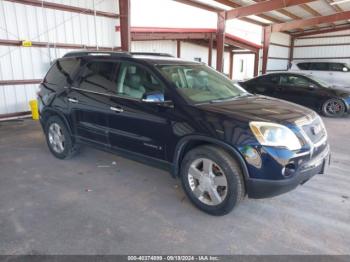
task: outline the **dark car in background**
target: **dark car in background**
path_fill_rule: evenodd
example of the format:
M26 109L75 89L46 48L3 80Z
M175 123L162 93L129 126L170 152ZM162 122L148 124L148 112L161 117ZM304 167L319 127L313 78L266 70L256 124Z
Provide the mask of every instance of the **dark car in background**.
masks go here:
M270 197L287 192L304 183L317 174L323 173L329 161L330 150L327 140L327 132L320 117L313 111L291 103L263 96L252 95L223 75L201 63L186 61L160 54L140 54L109 52L72 52L55 62L40 85L39 100L40 119L50 151L57 158L66 159L74 155L78 150L80 144L89 145L150 164L168 169L174 177L180 178L185 192L194 205L209 214L222 215L233 209L245 195L252 198Z
M257 77L244 82L240 82L240 85L244 87L247 91L256 94L260 94L281 99L290 101L310 108L329 117L339 117L350 111L350 89L342 88L342 89L333 87L332 85L314 77L296 73L281 72L279 73L273 73L260 76Z

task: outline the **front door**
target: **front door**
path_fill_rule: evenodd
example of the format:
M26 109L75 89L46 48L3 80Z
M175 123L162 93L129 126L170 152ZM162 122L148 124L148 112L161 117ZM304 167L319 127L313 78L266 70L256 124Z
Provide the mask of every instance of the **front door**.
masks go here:
M165 93L164 86L150 70L139 64L128 62L122 62L119 71L115 96L111 97L111 103L115 111L109 115L109 124L110 130L109 137L112 148L122 149L160 159L164 159L167 142L171 136L172 132L171 122L170 120L173 113L173 108L164 105L142 101L143 95L151 93Z

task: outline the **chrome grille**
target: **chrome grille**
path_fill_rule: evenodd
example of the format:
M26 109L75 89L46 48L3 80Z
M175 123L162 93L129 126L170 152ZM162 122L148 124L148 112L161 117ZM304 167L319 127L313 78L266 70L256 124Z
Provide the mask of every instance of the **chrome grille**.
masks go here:
M324 138L327 136L326 130L323 123L321 119L318 115L314 114L313 117L309 117L307 122L304 118L304 121L299 121L298 125L302 130L307 139L311 141L313 144L317 144L319 142Z

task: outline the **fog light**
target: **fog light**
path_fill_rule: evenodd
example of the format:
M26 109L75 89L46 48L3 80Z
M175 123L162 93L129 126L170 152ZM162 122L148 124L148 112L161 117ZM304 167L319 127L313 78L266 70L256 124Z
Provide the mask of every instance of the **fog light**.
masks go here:
M290 177L291 176L295 173L296 169L295 164L293 163L288 163L282 170L282 175L286 177Z

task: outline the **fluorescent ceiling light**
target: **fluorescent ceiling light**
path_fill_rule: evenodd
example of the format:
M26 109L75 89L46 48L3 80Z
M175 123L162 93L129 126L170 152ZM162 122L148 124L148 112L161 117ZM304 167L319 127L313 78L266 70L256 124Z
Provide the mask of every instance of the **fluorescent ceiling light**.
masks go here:
M330 3L330 5L336 5L344 3L349 2L350 0L342 0L338 1Z

